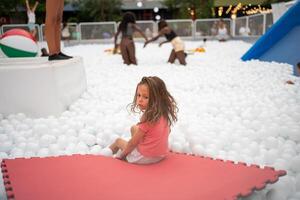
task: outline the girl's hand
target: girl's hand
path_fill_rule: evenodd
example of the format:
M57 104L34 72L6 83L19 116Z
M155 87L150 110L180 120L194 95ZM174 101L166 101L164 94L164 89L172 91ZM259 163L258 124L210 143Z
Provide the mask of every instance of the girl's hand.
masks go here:
M126 156L121 156L123 155L117 157L115 158L123 161L126 161Z
M117 44L116 43L113 49L112 53L115 54L119 51L118 50L119 45Z

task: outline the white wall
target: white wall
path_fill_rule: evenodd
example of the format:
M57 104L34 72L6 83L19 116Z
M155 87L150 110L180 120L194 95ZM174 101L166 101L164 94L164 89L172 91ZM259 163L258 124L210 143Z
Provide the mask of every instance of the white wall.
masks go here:
M81 58L77 57L67 60L49 62L47 57L38 57L34 58L4 58L0 59L0 113L6 115L14 113L23 113L30 117L45 117L51 115L57 116L67 109L69 105L79 98L86 88L86 78L83 63Z

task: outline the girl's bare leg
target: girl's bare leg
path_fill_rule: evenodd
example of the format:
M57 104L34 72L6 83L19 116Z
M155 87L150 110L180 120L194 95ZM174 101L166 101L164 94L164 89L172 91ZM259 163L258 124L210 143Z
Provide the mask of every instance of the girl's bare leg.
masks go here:
M175 62L176 56L174 49L171 51L171 53L169 57L168 62L173 64Z
M185 57L186 57L184 53L184 51L178 51L177 53L176 51L176 56L178 59L181 65L186 65Z
M116 139L114 143L108 147L112 150L113 154L117 153L120 148L122 151L126 148L126 147L128 143L127 141L121 138L117 138L119 139Z
M121 53L124 63L125 64L130 65L129 53L127 49L127 39L122 39L121 44L120 42L120 47Z
M47 0L46 3L46 19L45 26L46 24L45 35L46 37L49 50L49 55L51 55L56 54L60 52L60 48L61 30L61 26L63 11L64 1L62 0Z
M137 65L137 63L135 55L135 46L133 41L131 41L128 45L127 47L129 55L129 59L131 64Z

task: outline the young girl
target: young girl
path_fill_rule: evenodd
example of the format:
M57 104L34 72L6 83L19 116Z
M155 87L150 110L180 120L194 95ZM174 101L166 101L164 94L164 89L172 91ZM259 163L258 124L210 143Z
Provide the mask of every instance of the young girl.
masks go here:
M135 164L149 164L161 161L168 154L168 138L170 131L170 127L172 123L177 121L177 115L178 109L175 101L168 91L164 82L160 78L153 76L155 77L143 77L137 86L136 91L131 107L132 112L142 111L143 113L139 123L131 127L131 138L128 142L122 138L118 138L109 148L111 149L113 154L117 153L119 149L123 150L119 158Z
M217 38L220 42L224 42L228 40L229 38L228 31L225 23L223 19L222 18L219 22L218 27L218 32L216 38L217 36Z
M35 38L37 32L35 26L36 19L35 12L36 9L39 3L37 0L32 8L31 8L29 4L28 0L26 0L26 5L28 20L28 25L31 35L32 33L33 38Z
M113 53L116 53L117 49L117 39L120 33L122 33L122 37L120 45L121 53L124 63L128 65L132 64L137 65L137 63L135 55L135 47L133 39L133 34L135 31L139 32L142 36L147 42L147 39L145 35L141 30L136 24L136 21L134 13L130 12L126 12L124 15L122 20L115 35L114 39L115 49Z
M159 37L163 35L166 37L166 41L161 42L159 45L160 46L165 43L170 42L172 43L173 48L169 58L168 62L173 63L177 57L181 65L186 65L186 61L185 59L186 55L184 52L184 44L182 40L180 38L168 25L166 21L162 20L158 23L158 27L159 31L158 35L147 41L146 41L144 46L145 48L147 44L158 39Z

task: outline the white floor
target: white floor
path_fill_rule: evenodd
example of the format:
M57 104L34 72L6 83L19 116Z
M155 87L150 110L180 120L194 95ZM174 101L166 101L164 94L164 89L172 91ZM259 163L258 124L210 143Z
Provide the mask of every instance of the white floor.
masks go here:
M170 148L175 151L204 155L212 157L257 164L287 170L288 175L281 178L278 183L270 185L264 190L242 199L292 200L300 199L300 79L291 76L292 66L285 64L261 62L257 61L243 62L239 58L250 48L250 44L239 41L233 41L222 43L215 41L208 41L205 47L206 53L196 53L187 57L187 66L166 63L172 47L168 43L160 48L155 44L151 44L144 49L140 43L136 43L139 66L124 66L120 55L112 55L103 51L112 47L112 45L85 45L65 48L65 53L76 56L82 56L85 64L88 86L87 92L58 118L52 117L36 119L31 119L22 114L10 115L6 117L0 114L0 158L6 158L60 155L79 153L105 154L105 147L111 143L116 137L129 137L129 127L138 121L138 117L128 112L127 105L132 101L136 85L143 76L159 76L164 80L170 92L177 101L180 111L178 116L179 120L172 129L170 140ZM186 49L193 49L203 44L199 42L186 42ZM284 82L291 79L295 80L295 85L289 85ZM0 187L0 198L4 197L3 187Z

